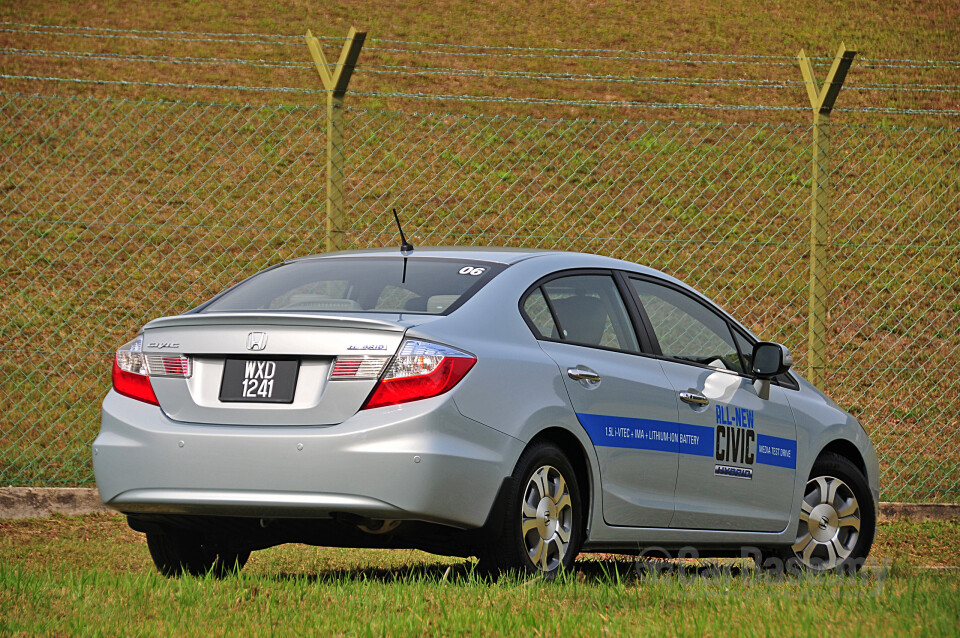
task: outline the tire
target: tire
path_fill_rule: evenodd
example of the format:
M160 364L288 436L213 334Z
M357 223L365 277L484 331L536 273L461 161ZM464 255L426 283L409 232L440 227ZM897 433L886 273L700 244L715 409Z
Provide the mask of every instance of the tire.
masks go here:
M582 542L584 515L577 476L565 454L553 444L544 442L533 445L522 453L512 476L512 486L506 498L502 527L497 540L482 549L479 556L479 572L494 577L502 573L537 574L553 579L561 570L568 570L572 568Z
M182 532L161 533L146 533L149 552L159 572L168 577L176 577L185 573L196 576L202 576L210 573L219 579L231 573L240 571L250 556L250 551L229 551L218 548L215 544L207 543L198 535Z
M796 539L793 545L772 554L784 561L788 571L800 570L817 573L835 571L839 573L854 573L862 567L869 553L874 538L876 526L876 511L873 497L863 473L848 459L833 453L825 453L815 462L804 491Z

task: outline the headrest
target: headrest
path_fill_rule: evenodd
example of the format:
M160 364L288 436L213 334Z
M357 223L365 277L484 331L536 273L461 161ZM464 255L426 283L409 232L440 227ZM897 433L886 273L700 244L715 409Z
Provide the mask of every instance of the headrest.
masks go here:
M551 302L557 314L564 340L591 345L600 345L607 322L607 313L600 298L578 295Z

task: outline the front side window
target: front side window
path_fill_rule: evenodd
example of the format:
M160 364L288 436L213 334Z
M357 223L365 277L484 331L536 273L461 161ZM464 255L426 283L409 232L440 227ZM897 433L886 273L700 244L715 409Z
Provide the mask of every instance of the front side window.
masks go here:
M441 258L404 258L399 257L351 257L308 259L287 263L254 276L231 289L201 308L199 312L245 311L316 312L363 312L443 314L462 303L488 282L506 266L501 264Z
M727 323L715 313L701 303L671 288L639 279L630 279L631 284L649 320L663 355L667 357L740 373L744 372L740 357Z
M524 312L540 338L554 339L583 345L635 352L639 351L637 338L625 306L614 281L610 275L572 275L551 280L530 293L523 303Z

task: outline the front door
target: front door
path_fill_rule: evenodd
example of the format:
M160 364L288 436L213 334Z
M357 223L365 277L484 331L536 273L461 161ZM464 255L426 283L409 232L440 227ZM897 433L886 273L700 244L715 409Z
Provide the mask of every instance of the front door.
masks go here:
M748 363L744 351L749 344L718 312L679 289L648 280L631 278L630 282L661 352L663 369L675 392L680 428L687 440L681 441L675 497L676 512L669 526L677 528L780 532L787 525L792 502L783 494L793 494L796 468L796 425L783 388L774 385L769 388L769 398L760 398L758 384L745 374Z

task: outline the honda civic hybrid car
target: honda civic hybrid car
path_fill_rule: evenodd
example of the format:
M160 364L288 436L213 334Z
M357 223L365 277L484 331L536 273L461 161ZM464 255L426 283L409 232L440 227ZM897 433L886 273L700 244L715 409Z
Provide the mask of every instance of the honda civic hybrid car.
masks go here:
M571 567L579 552L643 553L654 546L668 552L693 547L702 556L730 556L755 547L754 558L785 560L811 572L860 567L870 550L877 516L878 460L862 425L794 371L786 347L761 340L724 310L688 286L654 269L597 255L547 251L410 247L326 254L287 261L254 275L183 315L154 319L115 354L112 389L103 401L101 430L91 449L101 499L145 535L156 568L167 575L229 572L243 566L252 551L290 542L339 547L416 548L442 555L477 557L480 570L550 575Z

